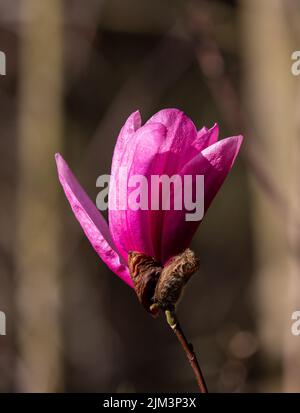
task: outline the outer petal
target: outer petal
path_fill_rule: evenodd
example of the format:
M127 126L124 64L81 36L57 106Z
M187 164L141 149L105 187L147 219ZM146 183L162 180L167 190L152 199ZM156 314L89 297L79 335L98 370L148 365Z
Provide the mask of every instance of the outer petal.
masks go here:
M191 119L186 116L183 112L177 109L165 109L160 111L151 117L146 124L158 122L163 124L167 129L166 137L159 149L158 159L153 168L153 174L157 175L161 175L165 174L171 177L172 175L177 174L180 170L197 152L192 146L197 136L197 131L195 126ZM161 249L163 224L165 211L160 210L158 211L151 211L150 220L151 235L155 251L155 255L156 259L161 260Z
M136 211L129 207L126 213L127 225L130 237L130 250L142 252L150 256L155 256L155 247L152 236L150 203L151 201L151 175L154 174L157 165L160 161L158 153L158 149L165 139L166 133L167 131L165 126L159 123L154 123L145 127L148 129L151 125L151 132L144 135L144 138L137 144L134 155L134 161L129 173L129 179L133 176L141 176L147 179L147 186L143 189L148 201L148 210L137 209ZM135 188L129 188L128 195L129 196Z
M190 161L182 170L180 174L183 178L184 175L193 175L195 184L195 175L204 175L204 204L206 212L210 204L220 188L232 167L240 148L242 141L242 136L237 136L224 139L212 145L205 149ZM201 221L190 222L185 220L185 215L187 211L183 209L179 211L170 210L165 212L163 227L162 246L162 252L163 262L165 262L172 256L178 253L188 246Z
M136 130L141 127L141 119L140 112L136 111L129 116L121 130L118 137L117 142L115 146L112 163L111 175L115 175L117 170L120 166L125 150Z
M120 278L133 288L133 284L127 266L119 255L110 235L107 223L80 185L74 176L66 163L59 153L55 155L56 161L60 181L67 198L76 217L93 247L97 253L112 271L116 273Z
M116 194L114 192L116 187L118 189L119 181L119 171L122 166L127 166L128 160L130 156L131 148L135 147L135 140L136 138L135 133L141 126L141 119L140 112L136 111L129 116L120 132L115 146L112 163L111 172L111 178L114 182L116 186L110 185L109 190L109 205L111 208L111 200L115 198ZM115 244L122 257L127 261L127 252L123 244L119 238L120 229L122 228L122 233L123 241L127 234L127 229L124 225L124 221L121 222L121 216L116 214L109 209L109 226ZM127 193L122 195L127 199ZM127 241L125 243L126 246Z
M126 205L128 198L127 186L131 170L135 169L135 161L137 166L136 170L143 169L140 174L149 168L154 156L157 154L159 146L165 136L165 127L157 123L152 123L143 126L136 131L128 143L124 151L119 167L114 176L115 185L110 187L109 195L110 199L114 198L118 200L117 205L117 209L109 208L109 226L113 239L124 259L127 260L128 252L138 247L141 253L149 250L149 240L141 237L144 233L144 229L140 228L139 236L136 232L137 226L135 222L136 214L127 214L127 207L120 211L119 203ZM141 160L144 164L141 169ZM124 180L124 172L127 175ZM140 239L136 239L137 234ZM118 175L121 170L121 176Z

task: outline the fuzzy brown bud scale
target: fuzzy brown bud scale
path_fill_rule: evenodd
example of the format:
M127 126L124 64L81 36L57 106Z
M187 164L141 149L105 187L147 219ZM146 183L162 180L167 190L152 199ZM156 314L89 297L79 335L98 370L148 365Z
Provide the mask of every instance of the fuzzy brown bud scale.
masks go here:
M199 261L192 250L186 249L184 252L174 257L163 267L154 259L141 253L134 252L130 252L128 259L129 270L135 286L135 290L139 300L146 310L154 316L158 314L158 309L164 310L170 310L174 308L180 297L184 287L190 278L199 268Z
M150 308L153 303L152 299L155 289L158 280L161 272L162 268L154 259L145 255L141 253L134 252L130 252L128 256L128 261L129 271L134 284L136 293L140 302L147 311L155 315L155 312Z
M163 269L156 285L154 297L154 302L157 303L160 308L164 310L170 309L176 305L180 297L184 287L190 278L199 268L199 261L192 250L186 249L183 253L172 258Z

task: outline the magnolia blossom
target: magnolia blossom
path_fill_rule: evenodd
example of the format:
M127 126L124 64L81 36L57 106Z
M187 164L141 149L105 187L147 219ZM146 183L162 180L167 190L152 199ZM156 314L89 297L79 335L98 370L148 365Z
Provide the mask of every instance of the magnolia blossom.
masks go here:
M142 126L139 110L130 115L121 130L115 148L112 163L111 174L116 184L109 187L109 199L125 201L132 196L133 188L127 185L119 185L119 179L123 179L119 172L122 167L127 169L126 181L137 175L145 177L151 183L151 177L165 175L171 177L176 174L181 177L193 176L191 190L196 193L197 176L204 176L204 214L208 208L232 167L242 143L242 136L234 136L218 141L219 129L217 123L211 129L203 128L198 131L193 123L182 111L175 109L163 109L153 116ZM109 208L109 225L82 188L61 156L57 153L56 160L60 181L74 213L90 242L98 254L108 267L130 286L134 286L128 268L128 255L130 251L135 251L154 258L163 265L171 258L188 247L195 232L201 221L186 220L187 210L183 202L183 209L171 208L140 209L134 208ZM115 194L116 188L123 188L121 193ZM171 192L171 204L176 199Z

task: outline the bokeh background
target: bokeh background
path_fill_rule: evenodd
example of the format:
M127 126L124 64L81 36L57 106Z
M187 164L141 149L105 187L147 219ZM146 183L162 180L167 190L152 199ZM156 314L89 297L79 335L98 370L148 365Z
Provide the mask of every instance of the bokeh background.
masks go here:
M56 175L54 153L60 150L93 200L97 199L96 177L109 172L113 149L120 127L131 112L139 108L144 120L163 107L178 107L185 111L199 127L219 122L222 137L243 133L245 140L238 161L210 209L193 242L193 247L201 259L201 270L191 281L178 308L179 318L199 357L210 392L300 392L300 338L291 334L291 313L300 309L300 225L299 77L291 74L291 52L300 49L300 2L295 0L194 1L190 0L0 0L0 49L7 55L7 76L0 76L0 309L7 314L7 336L0 336L0 392L54 392L142 392L197 391L193 375L175 338L163 319L153 320L140 306L133 292L106 268L90 246L70 210Z

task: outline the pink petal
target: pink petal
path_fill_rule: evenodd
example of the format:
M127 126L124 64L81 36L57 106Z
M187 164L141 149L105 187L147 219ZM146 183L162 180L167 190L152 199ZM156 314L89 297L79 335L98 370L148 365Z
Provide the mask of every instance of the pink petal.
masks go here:
M208 147L196 156L184 167L180 173L181 176L188 175L204 175L204 190L205 212L206 212L213 199L222 185L233 165L240 148L242 141L242 136L237 136L224 139ZM166 262L169 258L178 253L188 246L201 221L190 222L185 220L186 210L177 211L171 210L165 211L165 215L163 224L162 251L163 262Z
M152 171L152 175L160 175L165 174L171 177L172 175L177 174L180 170L192 157L196 155L197 151L192 148L192 145L196 139L197 135L197 131L195 126L191 119L186 116L183 112L177 109L164 109L155 114L148 120L146 124L150 124L158 122L164 125L167 129L166 137L159 149L159 153L157 161L153 166ZM163 223L165 211L161 210L157 211L151 211L150 215L150 224L152 241L155 249L155 256L157 260L161 260L161 248Z
M177 109L163 109L151 117L146 124L157 123L155 122L162 123L167 129L167 135L159 150L160 153L170 153L170 156L165 158L164 173L171 175L180 169L190 158L190 149L197 136L197 131L195 126L191 119L188 117L181 111ZM176 156L176 162L174 162L175 154Z
M119 184L119 176L118 174L120 167L127 165L127 159L129 156L131 148L135 146L135 133L141 126L141 119L140 112L136 111L129 116L120 132L115 146L112 163L111 172L111 176L115 181L117 187ZM127 262L127 251L125 246L127 243L126 241L124 246L119 237L119 232L121 229L123 238L126 237L127 232L127 228L121 226L125 223L121 219L120 215L113 213L109 208L109 225L113 240L119 252L123 258ZM110 184L109 191L109 204L114 196L114 187ZM122 195L126 196L128 195L124 194Z
M207 147L217 142L219 134L219 128L217 124L214 124L213 128L208 129L204 127L197 133L197 137L193 145L198 151L202 151L203 150Z
M205 209L206 211L231 169L234 163L240 149L243 140L243 136L239 135L232 137L226 138L208 147L201 152L202 157L206 160L206 162L202 162L201 158L197 159L191 161L190 170L192 170L194 166L196 170L203 170L203 174L205 175ZM204 165L207 161L210 165Z
M196 139L193 142L188 154L188 156L186 159L186 163L193 159L196 155L207 147L217 142L219 133L219 128L217 124L214 124L213 128L208 129L205 127L198 131Z
M148 210L139 209L135 211L130 208L126 211L127 227L129 232L130 242L129 249L133 251L142 252L150 256L155 256L155 245L153 244L151 222L151 211L149 211L151 199L151 176L155 168L156 163L160 161L158 153L158 149L165 139L166 134L166 130L165 126L159 123L146 126L147 130L151 127L151 132L146 133L143 139L139 141L135 149L134 157L134 161L130 170L129 177L139 175L145 177L148 183L147 195L148 197ZM131 194L134 189L129 189L128 196Z
M152 123L143 126L136 131L128 142L120 162L118 169L113 172L113 177L117 187L110 185L109 198L111 199L115 198L115 190L117 190L117 198L126 205L128 197L128 191L118 187L119 183L119 171L122 168L127 168L128 175L125 183L127 187L129 177L131 176L130 171L134 169L138 170L142 169L143 172L150 167L153 157L157 154L159 146L165 137L165 128L162 124ZM140 214L131 213L127 214L128 208L123 210L109 208L109 225L112 236L123 258L127 261L128 252L137 248L139 252L145 253L151 249L151 244L149 234L145 234L144 228L138 228L135 222L136 216ZM142 162L145 164L141 167Z
M119 255L110 235L108 226L105 220L87 195L74 176L66 163L60 154L56 154L55 157L58 171L59 179L76 218L79 222L85 234L91 243L96 252L112 271L116 273L120 278L133 288L133 284L127 267L125 263Z
M140 112L136 111L129 116L122 128L120 132L115 146L112 163L111 173L113 176L120 166L125 150L136 130L141 127L141 119Z

